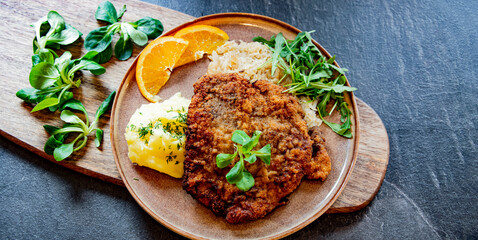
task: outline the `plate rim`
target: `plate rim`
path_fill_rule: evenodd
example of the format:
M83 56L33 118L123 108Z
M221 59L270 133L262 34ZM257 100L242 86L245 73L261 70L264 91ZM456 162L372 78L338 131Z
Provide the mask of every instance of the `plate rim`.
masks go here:
M175 226L154 213L141 199L132 189L124 174L123 170L119 162L117 151L116 141L114 141L115 125L117 102L121 90L126 83L131 71L135 70L138 59L141 53L140 51L126 72L118 88L111 111L110 126L110 137L115 164L127 189L130 194L140 206L144 210L157 221L170 230L185 237L193 239L206 239L193 234ZM357 159L360 137L360 133L359 113L355 97L353 92L348 92L350 95L350 99L354 120L355 133L353 136L353 151L350 166L347 171L344 179L333 196L323 208L307 219L294 227L267 237L266 239L279 239L292 234L300 230L314 221L326 212L333 204L341 194L345 188L349 180ZM302 31L295 27L278 19L258 14L237 12L231 12L227 13L219 13L203 16L187 22L173 28L159 37L170 36L181 29L195 24L202 21L220 18L230 18L237 17L258 19L276 24L293 32L298 34ZM332 56L316 41L312 39L313 42L328 59ZM351 86L348 80L347 76L343 75L346 79L346 86ZM335 66L340 67L338 63L334 61Z

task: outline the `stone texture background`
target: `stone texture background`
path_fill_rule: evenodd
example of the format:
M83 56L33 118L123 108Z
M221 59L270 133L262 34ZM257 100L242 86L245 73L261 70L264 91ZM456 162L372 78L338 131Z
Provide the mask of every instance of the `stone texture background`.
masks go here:
M265 0L261 1L149 0L147 1L197 17L220 12L251 12L274 17L304 30L315 30L313 37L331 53L336 55L340 65L350 70L347 75L352 85L358 88L356 95L376 110L383 120L388 131L391 149L389 166L382 188L373 202L360 212L347 214L324 215L302 230L292 235L287 239L471 239L478 238L478 66L478 2L464 0L451 2L446 0L428 1L415 0L393 1L380 0L357 1L334 0L318 1L301 1L297 0L279 1ZM138 206L126 189L85 176L58 166L30 153L0 137L0 238L7 239L177 239L181 237L159 224Z

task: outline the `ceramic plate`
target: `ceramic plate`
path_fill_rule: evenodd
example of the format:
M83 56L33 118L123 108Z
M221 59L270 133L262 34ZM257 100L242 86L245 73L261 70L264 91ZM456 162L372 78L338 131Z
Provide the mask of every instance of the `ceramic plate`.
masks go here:
M181 179L176 179L147 168L133 165L127 155L128 150L126 141L124 137L125 130L131 116L138 107L148 102L139 92L135 79L136 60L126 74L118 90L112 112L111 123L111 135L113 151L116 163L126 187L142 208L158 221L170 229L184 236L191 238L218 239L231 239L235 238L246 239L268 238L273 239L286 236L304 227L324 213L333 203L344 188L352 170L358 150L359 133L357 107L352 93L346 95L346 100L349 104L352 112L352 131L355 138L349 139L341 137L334 133L323 124L321 127L326 139L326 147L332 161L332 170L325 182L317 181L303 180L300 186L290 195L288 204L277 208L263 219L243 224L228 224L223 218L215 216L212 211L202 205L183 190L181 184ZM292 26L272 18L252 14L232 13L205 16L184 24L170 31L164 35L172 35L180 29L197 24L205 24L218 27L226 32L232 40L241 40L249 42L256 36L262 36L268 39L272 35L282 32L286 38L293 39L300 31ZM161 98L166 99L179 91L186 97L191 98L193 94L193 83L206 72L209 61L206 57L197 62L174 69L171 78L158 94ZM316 44L326 56L331 57L321 46ZM336 112L332 117L337 120L339 116Z

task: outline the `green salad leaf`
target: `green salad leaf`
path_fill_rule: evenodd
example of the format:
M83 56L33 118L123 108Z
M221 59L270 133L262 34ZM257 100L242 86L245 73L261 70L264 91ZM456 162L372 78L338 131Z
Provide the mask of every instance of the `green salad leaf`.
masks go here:
M102 75L107 70L99 64L107 62L113 56L113 36L119 32L120 37L115 46L114 52L118 59L125 60L131 57L133 49L133 43L139 46L143 46L147 44L149 38L155 38L162 34L163 26L159 20L148 17L143 18L135 22L119 22L126 11L126 4L118 12L112 3L105 1L98 6L95 15L96 20L107 22L107 26L100 27L90 32L85 39L84 46L88 51L82 58L72 59L72 54L67 50L60 56L54 51L63 46L72 44L81 37L82 33L67 23L61 15L55 11L51 11L32 25L34 29L32 65L29 76L29 82L32 88L25 88L18 91L15 95L26 102L34 105L32 112L48 109L53 112L60 109L60 118L65 124L61 127L44 125L44 129L50 136L45 143L44 150L47 154L52 155L57 161L61 161L85 146L90 133L95 131L95 146L100 147L103 138L104 132L97 126L101 116L110 110L115 96L115 91L101 104L96 112L94 119L90 124L88 113L82 103L74 98L71 89L80 87L82 81L78 71L83 70L89 71L95 75Z
M89 123L88 113L82 103L78 100L72 99L62 105L61 109L62 111L60 117L66 124L61 128L48 125L43 126L46 131L51 135L44 146L44 151L48 154L54 156L55 160L61 161L70 156L74 151L78 151L86 145L88 138L87 136L92 132L95 131L95 146L100 147L103 137L103 131L97 127L100 117L105 113L111 109L116 92L112 92L102 103L96 112L93 122ZM71 110L82 112L86 120L83 120Z
M130 58L132 54L133 48L132 42L130 41L129 40L129 36L126 34L121 33L121 35L117 42L116 43L114 50L115 52L115 56L120 60L126 60Z
M70 45L80 38L82 33L70 25L66 23L61 15L55 11L51 11L45 16L32 25L35 29L35 36L33 40L33 50L32 65L34 66L41 62L51 62L55 58L59 56L51 49L59 49L60 46Z
M112 24L118 22L118 14L114 6L111 2L107 1L105 1L100 3L95 14L95 19L103 21L108 22Z
M94 61L82 59L71 60L72 54L66 50L63 55L55 59L53 63L49 62L41 62L37 64L31 69L29 77L30 84L33 88L22 89L16 93L16 96L27 102L32 103L37 105L31 111L35 112L49 107L53 112L65 102L73 98L73 94L69 90L73 87L79 87L81 83L81 80L75 78L75 73L80 70L87 70L96 75L103 74L106 70L106 69Z
M261 131L255 131L252 137L249 137L243 130L235 130L232 135L231 140L236 143L235 147L235 151L233 154L221 153L216 156L216 163L217 167L222 168L229 166L236 157L239 156L239 160L234 165L226 175L226 178L229 183L234 184L242 191L247 191L253 187L255 183L253 176L246 170L244 161L252 164L256 162L257 158L260 158L265 164L270 165L271 153L271 147L269 143L256 152L251 150L258 144L261 133Z
M348 108L347 104L344 100L344 92L351 92L357 89L353 87L346 86L347 81L344 75L347 69L334 66L335 56L327 60L314 43L309 32L300 32L294 40L288 40L280 33L274 36L269 40L262 37L254 37L253 41L259 42L268 46L271 50L272 74L279 68L285 73L279 83L288 89L286 91L299 96L306 96L313 100L318 99L317 109L319 117L335 132L340 135L348 138L352 138L351 127L351 112ZM324 117L329 116L335 108L341 115L341 124L326 121ZM335 102L330 113L327 109L328 103ZM288 75L291 81L287 83L282 82Z
M104 26L96 29L92 31L86 36L84 45L87 50L90 51L102 52L103 51L110 45L113 39L113 34L117 31L118 31L119 26L117 25L111 25L109 26Z
M89 51L95 51L99 53L97 59L99 63L106 63L112 56L113 51L112 44L113 36L118 33L120 36L114 47L114 55L120 60L127 60L132 56L133 48L133 44L140 46L146 45L149 39L155 38L162 34L163 30L163 25L159 20L148 17L143 18L135 22L121 22L120 19L126 11L126 5L118 12L112 3L105 1L99 5L95 14L95 19L108 23L109 25L98 28L90 32L85 39L85 48Z
M158 37L162 34L163 30L163 26L161 22L159 20L149 17L145 17L135 22L130 24L138 30L145 33L148 37L148 38L153 39Z

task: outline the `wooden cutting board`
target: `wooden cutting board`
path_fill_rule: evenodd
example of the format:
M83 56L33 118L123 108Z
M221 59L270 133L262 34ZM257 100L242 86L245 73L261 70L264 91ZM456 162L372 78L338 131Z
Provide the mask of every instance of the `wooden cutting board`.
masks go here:
M102 118L100 125L105 132L105 137L101 148L95 148L92 136L85 148L73 154L67 161L57 162L50 156L43 152L43 146L48 137L47 133L43 130L42 125L46 124L58 126L62 125L58 112L52 113L45 111L30 113L32 106L21 101L15 94L20 89L30 87L28 78L31 67L32 43L34 35L34 29L30 25L45 15L51 10L56 10L64 17L66 22L72 25L84 34L82 39L76 43L61 50L71 51L73 58L78 58L87 52L83 47L83 40L88 32L100 26L93 16L100 1L88 0L82 1L80 8L77 1L36 1L4 0L0 5L0 41L3 45L3 49L0 53L0 101L1 105L0 124L0 134L23 147L49 160L76 171L119 185L124 185L115 164L111 148L109 126L109 116ZM389 145L387 132L381 120L374 110L357 98L360 122L360 140L358 158L347 186L338 199L326 213L351 212L356 211L366 206L374 197L378 191L385 175L389 156ZM73 91L76 98L81 100L92 118L99 105L110 93L118 88L127 70L142 49L135 47L133 53L133 57L126 61L120 61L115 58L103 65L107 70L105 74L97 76L84 72L81 87ZM149 16L160 20L164 24L165 32L182 23L193 20L194 17L166 8L137 1L112 1L114 5L119 8L126 3L128 10L123 17L123 21L135 21L145 16Z

